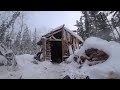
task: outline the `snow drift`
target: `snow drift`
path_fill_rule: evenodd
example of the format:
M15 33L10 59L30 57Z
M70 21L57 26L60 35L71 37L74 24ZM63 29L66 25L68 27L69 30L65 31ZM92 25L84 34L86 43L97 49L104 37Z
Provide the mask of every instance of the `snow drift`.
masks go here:
M95 37L91 37L87 39L86 40L80 50L77 50L74 55L76 55L80 56L85 55L85 50L92 48L95 48L101 50L105 52L109 55L109 58L103 63L97 64L92 66L88 66L88 63L90 62L86 61L83 65L83 66L79 71L79 77L82 76L86 76L86 75L90 77L92 79L108 79L113 78L115 79L120 78L120 54L119 56L120 50L120 44L113 41L108 42L108 41ZM71 58L70 56L69 60Z

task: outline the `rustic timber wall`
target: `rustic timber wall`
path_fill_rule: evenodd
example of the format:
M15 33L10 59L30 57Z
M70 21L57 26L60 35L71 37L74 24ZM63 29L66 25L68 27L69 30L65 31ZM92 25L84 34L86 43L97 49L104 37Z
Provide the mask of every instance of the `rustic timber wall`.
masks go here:
M78 39L69 32L65 30L64 29L64 28L61 30L60 29L56 31L56 32L51 33L47 35L46 34L46 38L43 38L43 45L42 43L43 49L43 57L45 61L46 59L49 60L51 59L51 48L49 40L50 41L51 40L55 42L56 41L61 41L62 43L62 62L64 60L64 56L68 56L68 57L72 54L73 54L75 50L79 48L79 44L80 40ZM62 37L63 38L59 39L53 36L58 33L59 33L59 30L61 31L62 31Z
M75 50L79 48L79 40L75 37L72 35L70 35L72 34L66 31L67 30L62 30L62 56L66 55L69 56L74 53ZM63 60L64 60L64 59L63 58Z

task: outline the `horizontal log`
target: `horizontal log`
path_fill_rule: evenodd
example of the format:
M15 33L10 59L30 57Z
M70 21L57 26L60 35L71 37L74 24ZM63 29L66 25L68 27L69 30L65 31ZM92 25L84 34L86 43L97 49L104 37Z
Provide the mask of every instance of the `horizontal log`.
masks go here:
M53 35L62 31L62 29L60 30L58 30L54 32L48 33L50 34L45 35L45 37L49 37Z
M47 39L50 41L63 41L60 39L55 39L57 40L51 39Z

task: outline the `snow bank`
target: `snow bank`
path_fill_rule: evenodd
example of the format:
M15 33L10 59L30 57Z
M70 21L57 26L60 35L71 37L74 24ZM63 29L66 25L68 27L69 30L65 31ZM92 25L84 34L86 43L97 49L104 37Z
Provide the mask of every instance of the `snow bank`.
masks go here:
M107 60L103 63L91 66L88 66L87 64L88 62L86 61L82 68L80 70L80 75L87 75L91 77L89 78L98 79L104 79L112 77L110 76L109 76L112 72L113 74L111 75L114 75L115 78L120 78L120 60L119 62L120 57L119 52L120 54L120 44L113 41L108 42L108 41L100 39L101 38L91 37L89 38L85 41L83 46L82 46L80 50L77 50L75 54L80 56L83 55L84 55L85 51L86 50L92 48L96 48L100 50L102 50L108 54L109 56L108 60Z
M72 63L69 63L66 67L67 70L66 71L68 76L69 74L72 79L76 78L78 79L85 78L87 76L88 76L92 79L100 79L115 78L119 78L120 80L120 60L119 62L120 56L120 44L116 42L112 41L109 42L105 40L95 37L91 37L87 39L86 39L82 47L81 48L76 50L73 55L72 55L66 60ZM89 49L91 48L95 48L101 50L105 52L109 55L109 57L105 62L97 64L92 66L88 66L89 61L87 61L83 64L82 68L79 68L80 65L76 64L75 63L73 59L73 58L75 55L79 56L80 59L80 56L84 56L85 54L85 50Z

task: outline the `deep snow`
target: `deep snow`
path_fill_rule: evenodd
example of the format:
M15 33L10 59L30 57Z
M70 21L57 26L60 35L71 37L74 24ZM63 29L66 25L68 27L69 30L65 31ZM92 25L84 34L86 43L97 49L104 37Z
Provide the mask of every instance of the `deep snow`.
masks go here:
M89 38L85 41L83 46L82 46L80 50L76 51L76 55L84 55L85 50L89 49L90 48L96 48L100 50L102 50L108 54L109 56L109 57L104 63L96 64L98 65L89 66L87 65L88 61L86 61L86 62L80 70L80 74L83 75L87 75L91 77L89 78L96 79L103 79L115 77L113 78L120 78L120 54L119 56L120 52L120 44L113 41L108 42L108 41L100 39L101 38L92 37L90 38ZM112 76L111 75L112 73Z
M16 71L9 71L8 72L7 67L0 67L0 78L3 79L61 79L65 76L68 75L73 79L83 79L87 76L88 76L92 79L100 79L115 78L120 79L120 60L119 62L120 56L120 44L113 41L108 42L108 41L100 39L101 38L91 37L86 40L81 48L75 51L76 52L67 59L67 63L65 62L63 62L59 64L53 64L49 61L47 60L42 62L38 62L38 64L35 64L31 61L35 61L33 59L33 55L27 55L29 54L21 55L17 55L16 57L18 65L18 70ZM108 60L102 63L91 66L88 66L88 63L90 62L87 61L84 63L82 68L78 68L80 67L80 64L79 64L73 60L73 58L76 54L77 55L80 57L82 55L84 55L85 50L90 48L96 48L102 50L108 54L109 56Z

